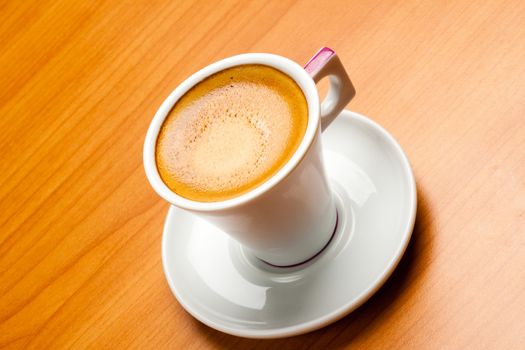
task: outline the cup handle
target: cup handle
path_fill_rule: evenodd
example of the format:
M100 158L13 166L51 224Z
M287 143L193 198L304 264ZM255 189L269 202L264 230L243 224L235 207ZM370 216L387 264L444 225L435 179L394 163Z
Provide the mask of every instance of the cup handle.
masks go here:
M308 62L304 68L316 83L324 77L329 75L330 85L328 93L321 105L321 130L324 131L351 100L355 95L355 89L346 72L339 58L333 50L327 47L322 47Z

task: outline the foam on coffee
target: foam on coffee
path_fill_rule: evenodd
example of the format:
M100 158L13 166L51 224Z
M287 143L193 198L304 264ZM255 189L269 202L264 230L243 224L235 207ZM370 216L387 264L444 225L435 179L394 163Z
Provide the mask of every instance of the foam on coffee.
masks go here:
M306 130L307 118L307 103L302 91L292 79L285 74L271 67L260 65L244 65L222 71L207 78L188 91L176 104L164 122L159 135L156 148L156 158L159 174L168 187L181 196L198 201L219 201L237 196L250 190L262 183L277 172L291 157L299 145Z

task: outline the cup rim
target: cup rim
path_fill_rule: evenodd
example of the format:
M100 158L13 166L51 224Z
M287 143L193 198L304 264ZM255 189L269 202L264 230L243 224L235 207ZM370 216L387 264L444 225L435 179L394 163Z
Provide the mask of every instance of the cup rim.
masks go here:
M205 67L193 74L176 87L163 102L155 114L148 128L144 143L143 154L143 161L146 175L152 187L163 199L180 208L196 211L214 211L234 208L252 201L261 196L279 183L294 170L304 157L313 142L320 123L320 104L318 92L315 83L308 73L297 63L287 58L278 55L266 53L248 53L232 56L215 62ZM175 104L185 93L202 80L215 73L225 69L246 64L259 64L272 67L288 75L298 84L306 98L308 110L308 121L305 133L298 148L289 160L273 175L261 184L243 194L223 201L207 202L201 202L188 199L177 194L164 183L159 175L156 163L155 151L158 134L165 119Z

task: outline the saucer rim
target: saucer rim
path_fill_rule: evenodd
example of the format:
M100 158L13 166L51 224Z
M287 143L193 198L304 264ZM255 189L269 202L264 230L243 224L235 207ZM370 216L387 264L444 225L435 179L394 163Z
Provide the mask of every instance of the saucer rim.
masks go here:
M294 336L310 332L324 327L339 320L352 312L362 305L379 290L393 273L408 247L415 223L417 208L417 191L415 179L409 160L399 143L389 132L376 122L361 114L345 109L338 116L355 119L378 131L394 148L397 152L408 180L410 196L406 197L411 198L408 225L398 248L392 259L381 274L357 297L342 305L338 309L320 317L294 325L269 329L242 329L226 326L216 322L194 311L190 305L180 295L168 271L167 252L167 234L169 222L168 218L174 214L176 207L170 205L163 227L162 248L162 256L163 270L171 290L177 300L187 312L199 321L212 328L231 335L247 338L260 339L270 339Z

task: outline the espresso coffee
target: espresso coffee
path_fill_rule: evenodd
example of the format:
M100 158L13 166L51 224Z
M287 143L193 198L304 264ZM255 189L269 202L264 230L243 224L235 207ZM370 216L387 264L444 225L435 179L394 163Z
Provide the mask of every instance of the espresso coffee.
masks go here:
M188 199L203 202L221 201L238 196L251 190L269 179L290 159L298 147L305 133L308 120L307 102L302 90L292 78L276 69L263 65L243 65L223 70L208 77L193 87L178 100L163 123L157 140L155 156L158 171L164 183L177 194Z

